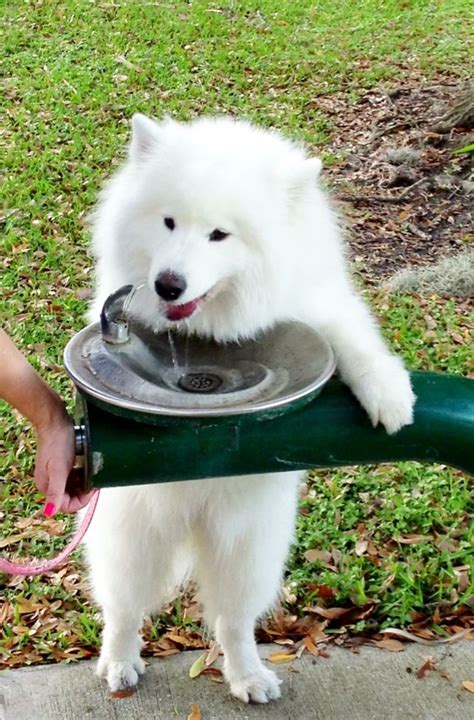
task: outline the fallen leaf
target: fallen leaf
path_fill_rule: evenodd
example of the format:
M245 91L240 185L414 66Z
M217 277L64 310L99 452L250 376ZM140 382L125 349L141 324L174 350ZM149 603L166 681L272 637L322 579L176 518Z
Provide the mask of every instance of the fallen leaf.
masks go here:
M331 552L323 550L311 549L304 553L305 559L309 562L320 562L327 563L331 562L332 558Z
M380 593L384 592L387 589L392 585L396 578L396 574L390 574L384 581L380 587Z
M203 671L202 670L203 674L218 676L222 676L222 672L219 668L211 667L205 667Z
M144 69L128 60L125 56L121 55L117 55L115 58L116 62L123 64L123 65L129 69L134 70L139 73L144 72Z
M299 645L298 649L297 649L295 654L297 659L301 658L301 657L305 650L306 649L304 644L302 641Z
M313 592L316 592L321 599L325 601L325 603L331 602L334 598L336 594L335 590L329 586L322 584L311 584L307 589Z
M206 656L205 664L206 668L209 668L215 661L218 657L220 653L220 647L218 643L213 643L213 644Z
M428 656L424 658L422 663L416 672L416 677L419 679L424 679L428 673L430 671L435 669L435 662L432 656Z
M314 606L307 608L308 611L319 615L330 620L339 618L349 613L351 609L349 608L342 608L338 607L330 608L323 608L319 606Z
M474 693L474 681L463 681L462 686L463 684L463 688L472 693Z
M218 668L212 667L206 667L202 672L203 675L207 675L212 681L219 683L223 683L224 679L222 671Z
M269 661L276 664L290 662L296 659L297 655L295 653L289 654L279 653L271 655L266 659Z
M16 602L16 610L20 615L25 614L29 614L33 613L38 610L42 609L43 605L33 598L29 599L22 596L20 596ZM58 606L54 608L50 605L49 610L53 612ZM59 600L59 605L60 607L63 601Z
M199 620L202 616L202 612L199 603L195 602L185 609L184 616L187 619L191 619L195 621Z
M77 299L81 300L85 300L90 298L91 297L93 293L92 288L81 288L77 290L75 294Z
M22 541L22 540L29 539L35 536L36 532L33 528L21 534L12 535L7 537L0 540L0 549L16 544Z
M220 675L212 674L208 677L210 677L211 681L218 683L224 683L224 678L222 674Z
M379 648L385 649L392 652L398 652L406 650L406 645L400 641L392 638L385 638L381 640L376 640L372 643Z
M292 646L294 645L294 641L292 639L288 638L282 638L280 639L275 639L275 641L274 642L279 645L287 645Z
M15 527L19 529L25 529L30 526L34 524L38 524L38 519L33 516L29 516L25 518L20 518L19 520L15 522ZM35 346L35 351L39 352L38 351Z
M187 718L187 720L201 720L201 713L200 708L197 704L193 703L191 706L191 711Z
M181 653L181 651L177 648L173 648L175 649L169 649L160 651L160 650L157 651L152 654L157 657L166 657Z
M404 536L396 537L394 538L395 542L402 544L408 545L417 544L425 541L430 539L429 536L417 534L410 534Z
M470 628L467 628L447 638L438 638L431 640L420 637L411 632L396 628L387 628L380 631L380 633L398 636L416 643L432 646L454 642L466 636L470 633Z
M430 315L425 313L424 318L428 329L431 330L435 329L437 326L436 320Z
M1 607L0 610L0 626L4 626L3 625L9 616L11 611L11 606L8 601L5 601Z
M355 545L355 554L359 557L363 555L364 555L367 550L368 546L368 541L366 540L358 540Z
M458 588L460 592L464 592L469 586L470 581L469 580L469 573L465 570L459 570L456 568L454 568L454 572L458 583Z
M132 696L136 692L136 688L127 688L123 690L114 691L110 693L110 696L115 699L124 699L124 698Z
M368 545L367 551L369 555L376 556L378 555L378 549L376 545L372 542L369 542Z
M189 639L182 635L180 635L176 633L168 633L167 638L178 645L181 645L185 647L189 647L193 643Z
M303 641L304 645L304 646L309 653L315 656L319 656L319 651L317 647L313 641L310 636L306 636Z
M198 657L191 667L189 671L189 676L193 679L199 676L203 671L206 665L207 652Z

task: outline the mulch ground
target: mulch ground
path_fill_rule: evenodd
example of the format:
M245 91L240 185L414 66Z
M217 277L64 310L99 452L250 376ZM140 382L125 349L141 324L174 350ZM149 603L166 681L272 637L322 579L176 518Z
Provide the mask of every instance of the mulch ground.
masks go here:
M315 102L323 112L331 117L335 129L332 140L324 150L338 159L323 171L345 216L350 250L355 267L369 284L376 284L407 265L417 266L426 265L466 247L468 240L472 239L474 183L472 153L455 154L456 150L473 142L472 127L456 127L445 133L437 132L437 120L455 101L460 87L446 79L431 84L417 80L385 90L371 89L355 104L349 105L345 97L334 95L320 97Z

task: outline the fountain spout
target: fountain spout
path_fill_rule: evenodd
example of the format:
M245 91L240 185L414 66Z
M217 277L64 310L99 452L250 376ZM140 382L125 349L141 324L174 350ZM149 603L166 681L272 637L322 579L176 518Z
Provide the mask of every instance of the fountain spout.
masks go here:
M135 287L130 284L122 287L110 295L105 302L102 309L100 319L102 336L105 342L113 344L123 344L129 341L129 326L126 315L127 301L134 292Z

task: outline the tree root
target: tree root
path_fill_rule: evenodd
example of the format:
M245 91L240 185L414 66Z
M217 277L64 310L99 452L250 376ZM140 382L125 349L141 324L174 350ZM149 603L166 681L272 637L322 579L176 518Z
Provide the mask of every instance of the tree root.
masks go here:
M445 134L458 127L464 127L469 128L474 125L474 83L470 83L459 92L452 105L443 116L438 119L432 127L432 131L438 133Z
M423 177L418 180L408 187L398 196L386 195L361 195L337 194L337 200L347 201L357 203L364 203L368 204L372 203L385 203L398 204L403 202L406 198L414 189L422 184L431 180L429 177Z

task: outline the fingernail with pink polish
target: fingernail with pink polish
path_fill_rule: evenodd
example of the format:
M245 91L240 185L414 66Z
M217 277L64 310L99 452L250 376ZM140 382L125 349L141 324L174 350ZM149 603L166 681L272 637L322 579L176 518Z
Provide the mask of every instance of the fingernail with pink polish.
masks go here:
M50 517L54 514L55 510L55 505L50 502L45 505L43 512L46 517Z

